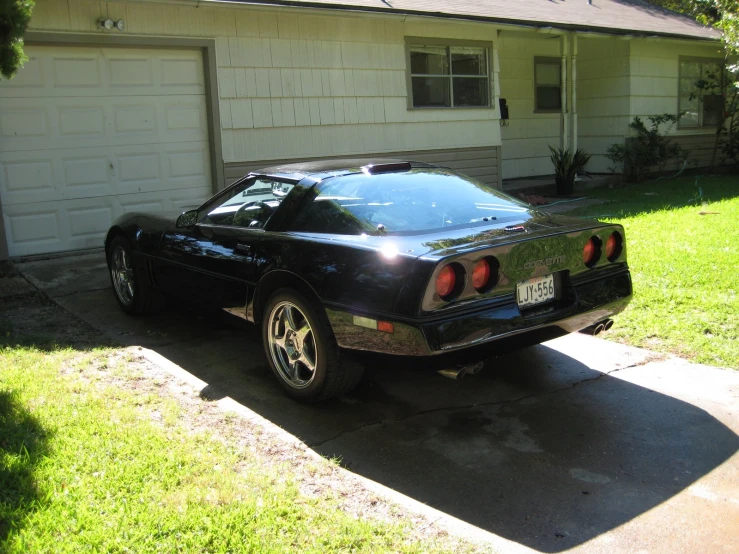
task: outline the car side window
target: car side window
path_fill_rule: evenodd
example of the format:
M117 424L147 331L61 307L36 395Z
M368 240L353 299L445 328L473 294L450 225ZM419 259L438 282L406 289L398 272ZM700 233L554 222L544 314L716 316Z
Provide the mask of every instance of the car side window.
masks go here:
M207 207L206 213L202 215L199 223L213 225L252 228L263 228L283 199L295 185L274 180L261 178L247 180L232 190L215 204Z

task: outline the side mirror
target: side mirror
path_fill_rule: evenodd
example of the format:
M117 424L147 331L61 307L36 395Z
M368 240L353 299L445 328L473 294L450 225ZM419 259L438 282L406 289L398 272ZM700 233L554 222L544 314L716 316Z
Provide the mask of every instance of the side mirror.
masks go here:
M176 228L191 228L195 226L197 222L198 214L198 210L191 210L181 214L176 221Z

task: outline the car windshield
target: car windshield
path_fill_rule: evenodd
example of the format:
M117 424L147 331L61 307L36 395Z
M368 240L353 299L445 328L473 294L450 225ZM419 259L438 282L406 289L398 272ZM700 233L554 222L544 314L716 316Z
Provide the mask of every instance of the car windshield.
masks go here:
M292 229L298 231L344 234L368 234L375 235L429 232L443 228L462 227L504 219L519 218L528 210L528 206L515 200L485 184L441 169L421 168L408 171L371 175L355 174L327 179L317 186L317 195L312 203L303 210L293 223Z
M230 190L214 204L208 207L201 217L200 223L231 226L250 227L263 227L281 201L295 185L263 178L251 178Z

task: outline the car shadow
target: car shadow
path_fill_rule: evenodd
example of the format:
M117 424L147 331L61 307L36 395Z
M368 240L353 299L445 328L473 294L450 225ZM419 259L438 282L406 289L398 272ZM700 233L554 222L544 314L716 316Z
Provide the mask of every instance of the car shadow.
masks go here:
M545 344L493 357L482 373L459 381L442 378L424 361L363 355L367 376L355 393L319 404L300 404L286 397L266 364L258 331L224 314L206 314L175 308L153 317L133 318L121 313L109 289L60 296L54 300L79 317L119 341L152 349L208 384L200 393L208 401L228 396L296 436L323 456L339 458L344 467L448 514L510 540L544 552L557 552L576 546L612 530L663 503L721 465L739 450L739 437L709 413L689 403L602 372Z

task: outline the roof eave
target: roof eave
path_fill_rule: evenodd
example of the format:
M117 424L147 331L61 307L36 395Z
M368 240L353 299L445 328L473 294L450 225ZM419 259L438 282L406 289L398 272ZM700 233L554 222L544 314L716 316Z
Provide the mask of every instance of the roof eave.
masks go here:
M412 10L366 7L343 4L330 4L315 2L299 2L287 0L200 0L205 2L252 5L252 6L300 8L324 11L333 11L380 14L400 16L411 16L463 21L488 23L537 30L549 29L563 33L580 32L617 36L627 36L637 38L664 38L708 42L717 42L721 40L720 33L713 37L689 35L678 33L667 33L656 31L646 31L635 29L617 29L604 27L525 20L521 20L504 18Z

